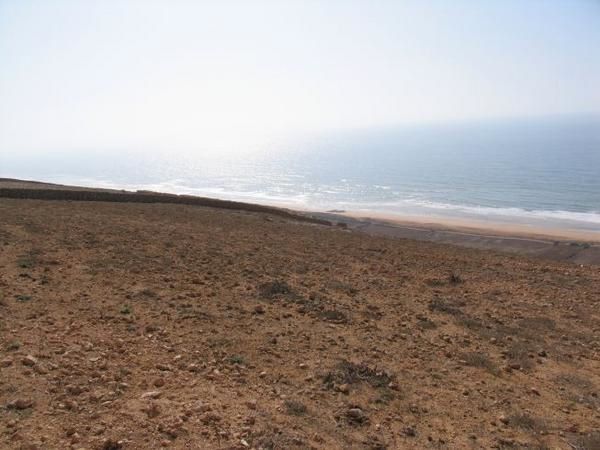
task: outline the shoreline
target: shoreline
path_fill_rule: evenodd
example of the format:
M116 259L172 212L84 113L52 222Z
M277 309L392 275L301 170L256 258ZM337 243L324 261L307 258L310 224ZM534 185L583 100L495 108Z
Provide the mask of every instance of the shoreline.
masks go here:
M430 228L440 231L452 231L458 233L485 235L490 237L507 238L518 238L530 240L555 241L573 241L600 244L600 231L597 232L553 227L536 227L517 223L511 224L496 222L484 222L473 219L449 218L434 216L422 216L400 215L381 213L367 213L352 211L348 211L339 214L352 218L367 221L373 221L401 226L424 228Z
M473 248L505 252L562 261L569 261L580 264L600 264L600 233L549 228L532 228L518 224L512 225L500 223L483 223L467 219L399 215L371 212L332 210L327 212L321 212L298 208L298 206L280 203L270 205L217 199L190 195L180 195L140 190L136 191L63 185L36 181L0 178L0 198L27 198L43 200L107 201L184 204L270 214L286 218L322 225L328 225L366 234L440 243Z

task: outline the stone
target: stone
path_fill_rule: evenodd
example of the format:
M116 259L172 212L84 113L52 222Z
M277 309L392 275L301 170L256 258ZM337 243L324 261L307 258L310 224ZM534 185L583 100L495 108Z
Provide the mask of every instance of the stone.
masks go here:
M24 398L18 398L8 403L7 406L8 409L22 410L27 409L33 407L34 403L32 399Z
M162 393L161 391L149 391L141 395L141 399L156 399L161 397Z
M408 426L410 427L405 427L403 430L404 435L408 436L409 437L415 437L416 435L416 430L412 427Z
M31 355L27 355L22 361L22 364L26 366L31 367L35 366L38 362L37 358Z
M11 366L13 364L13 360L10 358L5 358L0 361L0 367L4 367L3 368Z
M336 390L344 394L348 394L350 392L350 388L348 384L344 383L336 386Z
M350 408L346 413L347 417L351 420L355 422L361 423L366 421L367 419L366 415L365 414L360 408Z

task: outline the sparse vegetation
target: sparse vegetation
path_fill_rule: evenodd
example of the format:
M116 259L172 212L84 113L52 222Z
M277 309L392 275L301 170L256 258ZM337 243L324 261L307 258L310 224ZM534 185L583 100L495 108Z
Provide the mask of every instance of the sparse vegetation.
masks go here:
M306 414L308 410L306 406L302 402L294 400L285 400L284 404L287 414L298 416L301 416Z
M454 301L441 299L437 297L430 301L428 305L429 310L433 312L440 312L451 315L458 315L462 314L461 307L465 306L465 303L461 301Z
M239 355L233 355L228 358L229 363L234 364L242 365L245 364L245 360L243 356Z
M462 355L461 359L465 361L466 365L473 367L483 368L492 374L498 375L500 372L496 364L490 359L488 355L480 352L470 352Z
M334 369L326 374L324 378L324 382L328 387L332 388L334 384L351 384L364 382L376 388L387 387L393 381L393 377L384 370L379 370L364 363L357 364L343 359Z
M15 351L19 350L21 346L21 342L20 342L17 340L11 340L6 346L6 350L9 351Z
M272 299L278 296L290 294L292 290L288 284L283 281L277 280L271 282L263 283L259 288L259 296L266 299Z
M512 343L508 349L504 353L504 354L508 360L509 364L515 364L519 365L521 369L526 370L531 370L534 366L533 351L528 345L522 342L517 341Z
M462 278L458 273L453 271L453 272L450 273L448 280L450 284L454 285L458 284L463 283L463 279Z
M594 431L590 433L573 440L575 442L568 441L574 450L595 450L600 449L600 431Z
M318 314L323 320L335 323L344 323L348 322L348 317L344 312L336 310L326 310L318 313Z
M523 412L513 414L508 417L508 422L510 426L517 428L538 432L546 429L545 423L541 420Z

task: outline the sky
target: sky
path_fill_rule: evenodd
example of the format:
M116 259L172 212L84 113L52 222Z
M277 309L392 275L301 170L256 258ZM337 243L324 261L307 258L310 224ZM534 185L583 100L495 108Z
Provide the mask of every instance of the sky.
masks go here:
M351 129L383 125L599 113L600 105L600 0L417 0L413 1L291 0L154 1L0 0L0 152L94 149L193 148L280 134L319 130Z

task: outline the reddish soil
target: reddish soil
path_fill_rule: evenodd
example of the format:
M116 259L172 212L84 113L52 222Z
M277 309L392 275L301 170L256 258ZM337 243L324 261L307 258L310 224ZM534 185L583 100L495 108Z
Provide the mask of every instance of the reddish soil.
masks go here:
M523 448L598 449L600 444L600 276L599 269L435 243L382 237L265 214L180 205L0 199L0 448L29 449L280 449Z

